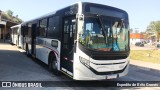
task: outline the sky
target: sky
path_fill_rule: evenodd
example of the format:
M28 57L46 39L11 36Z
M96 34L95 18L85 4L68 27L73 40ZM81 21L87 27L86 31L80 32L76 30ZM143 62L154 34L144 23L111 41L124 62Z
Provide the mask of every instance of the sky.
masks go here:
M141 33L141 31L145 31L147 27L151 21L156 21L160 20L160 0L0 0L0 10L4 11L11 10L13 11L13 16L17 15L24 21L26 21L46 14L57 10L62 8L73 4L79 1L90 2L102 4L111 6L119 8L125 10L129 15L130 28L134 29L138 29Z

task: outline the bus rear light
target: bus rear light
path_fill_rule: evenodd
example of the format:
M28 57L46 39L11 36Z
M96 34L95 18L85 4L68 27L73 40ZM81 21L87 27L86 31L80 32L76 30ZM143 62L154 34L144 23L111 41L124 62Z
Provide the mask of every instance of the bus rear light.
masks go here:
M90 61L84 58L79 56L79 58L80 62L89 68L90 66Z

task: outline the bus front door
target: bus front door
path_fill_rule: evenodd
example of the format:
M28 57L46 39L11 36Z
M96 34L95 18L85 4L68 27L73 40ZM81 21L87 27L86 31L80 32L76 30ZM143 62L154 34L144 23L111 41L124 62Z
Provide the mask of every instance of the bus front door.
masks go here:
M74 46L74 36L76 28L75 21L76 23L76 21L75 17L66 17L68 18L64 18L63 23L63 32L62 39L63 37L62 43L61 58L61 70L66 73L70 75L71 76L73 76L73 60L74 54L73 50Z

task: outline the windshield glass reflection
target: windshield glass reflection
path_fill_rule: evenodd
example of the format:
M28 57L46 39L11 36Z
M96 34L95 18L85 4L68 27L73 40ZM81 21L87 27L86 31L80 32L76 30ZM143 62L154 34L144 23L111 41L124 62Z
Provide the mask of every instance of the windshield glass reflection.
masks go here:
M80 33L79 34L79 40L80 44L89 49L97 50L102 51L124 51L129 50L128 29L128 23L126 23L122 20L124 19L115 18L105 17L85 17L84 22L84 28L82 32Z

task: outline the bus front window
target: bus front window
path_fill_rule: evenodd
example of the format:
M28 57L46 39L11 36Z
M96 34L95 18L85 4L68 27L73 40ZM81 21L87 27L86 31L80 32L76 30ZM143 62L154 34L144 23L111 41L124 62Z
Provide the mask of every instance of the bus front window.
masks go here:
M128 49L128 31L126 30L126 26L120 19L119 21L102 17L102 21L100 21L98 17L86 17L84 20L84 27L83 31L79 35L79 40L80 44L86 48L94 50L103 51L126 51L124 50Z
M128 41L129 36L127 35L129 35L128 30L128 24L123 22L123 20L118 20L120 21L115 20L112 25L113 36L113 40L114 42L113 47L115 51L124 51L129 50L129 44L128 46L129 43L129 39Z

